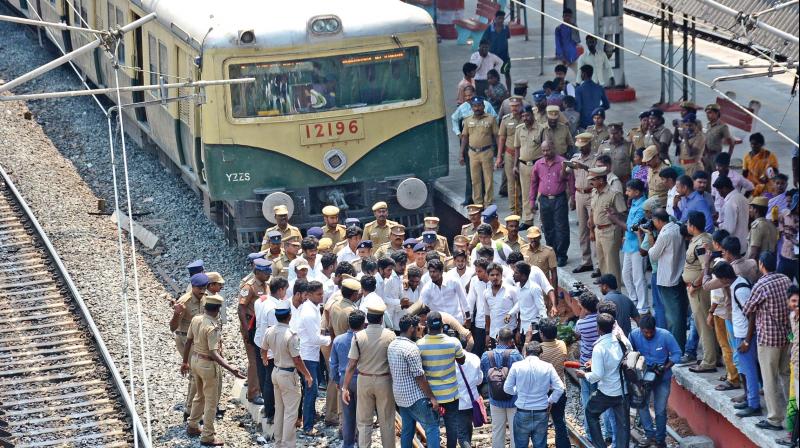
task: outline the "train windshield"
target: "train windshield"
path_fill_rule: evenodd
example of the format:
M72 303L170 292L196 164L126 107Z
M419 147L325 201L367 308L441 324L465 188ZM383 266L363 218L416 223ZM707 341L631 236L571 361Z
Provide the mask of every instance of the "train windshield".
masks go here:
M390 50L277 62L233 64L228 67L230 79L252 77L256 79L255 83L230 86L233 118L265 117L309 113L387 104L419 99L421 95L419 56L418 46Z

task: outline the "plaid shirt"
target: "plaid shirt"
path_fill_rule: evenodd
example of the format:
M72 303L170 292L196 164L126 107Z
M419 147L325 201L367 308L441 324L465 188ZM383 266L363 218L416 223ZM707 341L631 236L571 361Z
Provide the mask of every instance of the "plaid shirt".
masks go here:
M417 345L408 338L400 336L390 343L388 347L388 360L392 381L392 387L397 405L401 407L409 407L419 400L425 398L425 396L420 388L417 384L415 378L425 374L423 369L420 351Z
M789 278L782 274L776 273L770 273L759 279L753 287L750 299L746 303L743 310L746 316L755 313L755 321L757 333L757 342L760 346L781 347L788 345L789 311L786 304L787 290L791 284Z

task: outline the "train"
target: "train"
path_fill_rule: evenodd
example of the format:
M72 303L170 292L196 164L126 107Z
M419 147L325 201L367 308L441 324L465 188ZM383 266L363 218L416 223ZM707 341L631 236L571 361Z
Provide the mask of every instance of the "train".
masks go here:
M337 205L345 216L371 220L371 206L378 201L388 201L392 217L415 233L433 209L433 181L448 174L447 126L440 73L436 30L430 15L421 8L395 0L297 0L289 2L245 0L6 0L19 14L31 18L100 30L117 28L155 12L157 18L122 36L115 61L101 47L74 60L84 79L99 87L114 87L115 63L119 63L120 86L156 85L173 82L254 78L256 82L212 87L175 89L181 101L162 101L165 91L123 92L122 104L148 102L147 107L123 107L127 135L141 146L157 153L162 163L174 170L201 198L205 214L223 228L230 242L242 246L258 246L276 204L288 205L292 224L305 228L323 223L321 211L325 205ZM71 31L47 32L47 38L67 51L84 45L94 38L90 33Z

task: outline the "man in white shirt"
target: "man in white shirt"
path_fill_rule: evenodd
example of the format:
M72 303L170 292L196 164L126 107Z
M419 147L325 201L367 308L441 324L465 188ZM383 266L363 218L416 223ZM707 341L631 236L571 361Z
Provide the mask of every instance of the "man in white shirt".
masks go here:
M487 270L490 261L484 258L479 258L473 262L475 274L470 280L467 298L468 305L470 310L474 310L474 333L475 341L474 352L480 357L486 350L486 341L485 310L483 296L489 284L489 278Z
M488 40L481 40L479 44L479 49L472 54L469 61L477 66L476 73L474 78L476 95L480 97L485 97L485 91L488 86L488 72L493 69L499 72L503 64L503 60L498 56L489 52L490 44Z
M486 329L487 335L486 342L487 346L490 345L489 338L496 339L499 331L503 328L507 328L512 331L517 328L517 319L516 315L512 316L507 322L505 318L518 302L517 289L513 284L504 281L502 267L492 262L487 268L490 284L486 289L483 297L486 314Z
M468 287L470 281L474 275L474 268L468 264L468 260L467 253L456 249L453 253L453 257L454 267L447 272L447 275L459 280L465 289Z
M357 248L362 238L363 230L357 226L351 226L346 229L346 242L337 255L337 262L340 263L345 262L352 263L360 258L357 252Z
M401 311L402 279L395 273L395 261L390 258L386 257L378 260L378 274L376 278L377 285L376 292L383 300L387 308L387 314L390 318L388 323L395 329L399 329L399 320L403 313Z
M555 304L556 298L554 289L549 282L541 269L536 266L532 266L521 260L514 265L514 280L519 287L518 300L506 315L505 320L507 322L518 313L520 314L520 329L523 333L530 329L533 323L537 323L548 316L548 308L543 297L547 294L551 312L555 312Z
M463 350L465 357L464 363L461 365L456 364L458 387L459 419L460 424L457 438L460 446L472 446L472 431L473 427L472 420L473 399L477 399L479 393L478 388L483 381L484 376L480 366L480 358L466 349L462 343Z
M675 212L674 208L677 207L680 200L677 189L677 179L678 175L676 170L672 167L667 167L657 174L663 181L666 188L668 188L666 203L665 207L669 216L675 217Z
M268 329L278 323L274 312L280 301L285 299L288 282L283 277L272 277L269 286L270 296L260 296L254 303L256 322L256 329L253 341L258 348L256 359L256 365L264 407L262 412L271 425L274 418L275 411L274 390L271 378L274 367L272 352L267 351L268 363L264 364L260 353L264 337Z
M475 260L479 258L478 251L482 248L490 248L494 251L493 254L492 262L505 265L507 257L513 250L506 244L500 240L492 240L492 236L494 232L489 224L484 223L480 225L476 231L476 235L478 240L477 244L471 253L471 259Z
M687 290L682 279L682 274L686 256L684 241L678 223L670 222L670 218L665 209L660 208L653 211L652 215L655 228L658 232L658 236L654 243L652 232L644 229L651 246L648 252L649 257L658 263L656 278L656 283L661 300L664 305L668 329L675 337L681 349L685 350L686 340L688 300Z
M565 391L565 386L552 364L538 359L543 351L540 342L534 341L526 345L526 358L512 365L502 389L509 395L516 395L515 405L517 409L514 417L513 436L515 447L527 447L531 441L534 447L547 447L547 430L549 418L549 411L552 405L558 402Z
M584 52L577 60L577 67L581 67L584 65L589 65L593 67L593 72L592 81L604 87L613 87L615 84L612 66L605 52L597 50L597 39L591 35L587 35L585 40L588 51ZM578 73L576 79L577 84L581 83L580 74Z
M577 377L584 378L591 384L596 385L596 389L592 392L585 410L590 438L596 447L605 446L599 418L605 410L611 409L614 415L616 446L623 447L629 447L630 431L629 406L623 394L623 386L619 369L623 356L623 351L619 342L612 334L616 322L613 316L606 313L600 313L597 318L598 331L600 335L594 346L592 353L591 371L576 370Z
M406 287L402 289L401 298L401 309L406 310L411 305L419 301L422 288L420 284L423 273L417 266L410 266L407 271L406 275L407 283Z
M336 254L328 252L322 255L320 262L322 267L321 275L317 279L323 283L323 304L326 304L331 297L338 289L333 275L337 267Z
M318 393L318 380L317 376L319 369L320 347L330 345L330 336L321 333L321 316L319 308L323 297L323 284L317 281L310 281L306 287L306 300L299 308L298 324L299 348L300 357L313 378L313 382L310 387L303 381L303 430L306 435L314 436L318 433L313 429L316 413L315 404Z
M715 161L716 169L711 176L711 184L713 185L719 177L729 177L735 190L738 191L744 195L754 189L753 184L740 173L734 170L730 170L730 153L726 152L720 152L716 157ZM723 198L715 188L712 188L712 195L714 199L715 210L720 211L724 205Z
M731 179L727 177L718 177L713 185L714 190L723 198L723 205L721 209L717 209L719 212L719 228L728 231L729 234L739 239L739 241L746 241L749 234L749 203L742 193L735 189Z
M441 311L446 312L456 318L460 323L466 327L470 326L472 316L466 298L466 293L459 280L444 276L443 272L444 268L442 261L435 259L428 262L428 271L431 281L424 286L420 295L420 300L423 304L428 306L432 311Z

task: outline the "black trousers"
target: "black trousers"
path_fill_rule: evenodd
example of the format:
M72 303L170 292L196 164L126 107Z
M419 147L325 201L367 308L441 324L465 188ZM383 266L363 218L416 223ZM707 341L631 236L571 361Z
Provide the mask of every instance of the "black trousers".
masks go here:
M569 206L566 192L551 198L541 195L539 197L539 205L543 231L547 245L551 246L554 249L558 262L567 261L567 253L570 242L569 233L568 210Z
M596 448L606 448L601 427L600 419L603 412L609 409L613 411L615 422L616 446L623 447L629 447L630 433L629 406L624 396L607 396L598 389L591 393L590 398L585 411L591 441Z
M265 417L270 419L274 418L275 410L274 387L271 378L274 367L274 362L270 359L267 365L263 364L259 349L256 354L256 362L257 372L262 398L264 402L264 411Z

